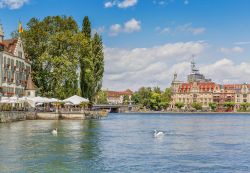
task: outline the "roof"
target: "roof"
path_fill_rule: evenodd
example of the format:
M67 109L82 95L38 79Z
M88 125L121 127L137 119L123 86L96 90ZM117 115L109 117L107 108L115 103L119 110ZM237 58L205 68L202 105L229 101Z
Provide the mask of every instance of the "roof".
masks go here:
M210 91L214 90L214 89L216 85L214 82L199 82L201 83L197 83L197 87L198 87L200 91ZM182 83L179 87L178 91L181 92L189 92L193 87L194 83Z
M129 89L128 89L124 91L107 91L107 92L108 97L119 97L124 95L128 95L128 96L133 94L133 92Z
M16 46L16 45L18 41L18 39L10 39L6 40L3 40L3 43L2 43L4 46L4 51L8 52L9 53L14 54L14 53Z
M225 88L223 89L228 90L240 90L241 89L243 85L246 85L249 89L250 87L250 85L248 84L226 84L222 86Z
M31 74L30 76L29 74L26 88L26 90L36 90L36 87L32 80Z

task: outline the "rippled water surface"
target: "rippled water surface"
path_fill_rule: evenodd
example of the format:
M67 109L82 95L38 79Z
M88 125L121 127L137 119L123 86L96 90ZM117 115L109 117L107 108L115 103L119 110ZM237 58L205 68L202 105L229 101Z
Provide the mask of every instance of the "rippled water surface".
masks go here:
M220 173L241 172L250 172L250 115L241 115L237 114L223 115L197 115L151 114L110 114L109 117L99 120L71 121L26 121L9 124L0 124L0 172L61 172L118 172L138 172L142 173L146 172L150 173L155 172L216 172ZM162 138L158 139L154 138L153 133L154 128L163 131L167 134ZM57 126L59 135L55 136L51 135L50 131Z

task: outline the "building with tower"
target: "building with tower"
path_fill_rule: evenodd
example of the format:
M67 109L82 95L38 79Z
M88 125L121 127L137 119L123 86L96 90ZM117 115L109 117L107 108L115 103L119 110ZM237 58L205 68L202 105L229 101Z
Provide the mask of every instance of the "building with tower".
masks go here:
M177 79L177 73L174 74L173 80L171 84L172 93L172 97L171 108L174 109L176 108L176 103L183 103L185 109L192 109L192 103L201 103L203 109L209 109L209 103L216 103L219 108L223 109L223 107L226 102L230 102L235 103L235 109L239 108L241 104L246 102L250 103L250 85L245 83L246 84L228 84L224 85L218 84L214 82L210 79L206 79L204 75L200 73L194 62L193 60L191 63L191 71L187 78L188 78L187 82L179 81Z

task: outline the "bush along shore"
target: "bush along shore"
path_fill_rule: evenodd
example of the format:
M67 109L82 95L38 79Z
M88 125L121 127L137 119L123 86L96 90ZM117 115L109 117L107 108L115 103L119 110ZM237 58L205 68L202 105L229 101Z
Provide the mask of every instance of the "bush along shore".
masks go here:
M8 123L20 121L29 120L75 120L94 119L99 119L99 118L107 116L108 113L105 111L91 111L73 112L65 113L57 112L59 113L51 112L35 112L15 111L6 111L4 112L0 112L0 123Z

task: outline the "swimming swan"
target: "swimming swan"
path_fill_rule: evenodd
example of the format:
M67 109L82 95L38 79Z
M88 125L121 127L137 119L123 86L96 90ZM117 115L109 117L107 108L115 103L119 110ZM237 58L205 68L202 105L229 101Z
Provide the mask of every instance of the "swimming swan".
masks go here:
M53 129L51 133L54 135L57 135L57 128Z
M154 130L154 137L163 137L164 135L164 133L160 131L161 132L157 132L157 130Z

